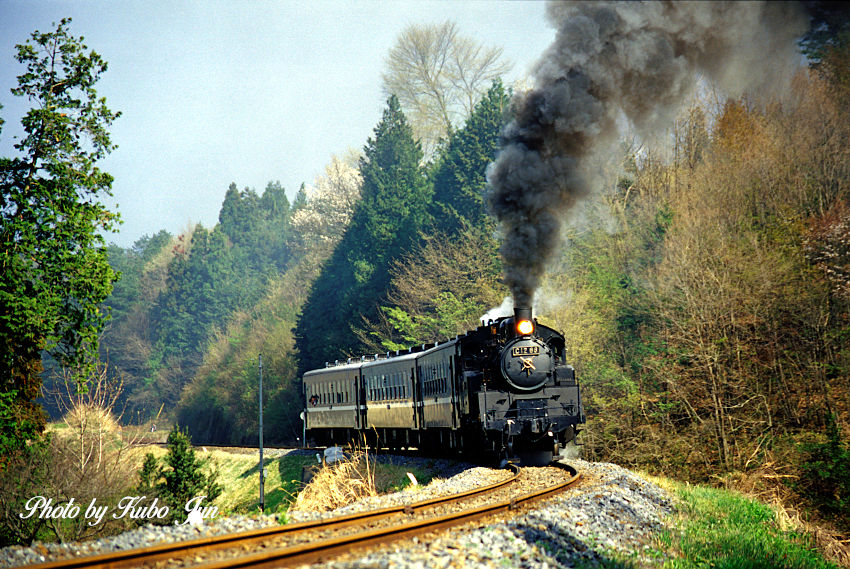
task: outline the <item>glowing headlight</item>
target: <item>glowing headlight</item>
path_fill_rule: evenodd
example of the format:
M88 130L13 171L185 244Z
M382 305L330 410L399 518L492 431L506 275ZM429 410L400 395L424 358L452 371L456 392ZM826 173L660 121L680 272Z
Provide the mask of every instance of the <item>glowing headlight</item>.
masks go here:
M533 323L529 320L520 320L517 325L517 330L519 334L524 335L528 335L532 333L534 329Z

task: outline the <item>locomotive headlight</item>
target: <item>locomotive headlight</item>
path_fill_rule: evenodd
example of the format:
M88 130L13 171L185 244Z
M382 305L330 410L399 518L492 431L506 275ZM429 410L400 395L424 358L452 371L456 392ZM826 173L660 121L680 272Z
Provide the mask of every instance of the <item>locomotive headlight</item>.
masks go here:
M533 333L534 327L533 323L529 320L520 320L517 324L516 328L518 333L522 335L529 335Z

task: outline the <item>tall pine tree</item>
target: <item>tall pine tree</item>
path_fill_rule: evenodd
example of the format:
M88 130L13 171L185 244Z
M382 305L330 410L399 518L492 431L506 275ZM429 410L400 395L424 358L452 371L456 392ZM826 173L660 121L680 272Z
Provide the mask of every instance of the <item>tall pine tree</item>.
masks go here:
M486 167L493 161L500 146L500 133L506 119L510 98L500 81L496 81L481 101L477 104L464 127L452 136L442 157L438 162L434 176L434 201L432 207L433 214L440 229L448 233L455 233L465 226L481 228L494 223L489 217L483 200L486 184Z
M296 346L299 352L301 371L321 366L326 361L358 353L359 343L351 327L360 325L364 318L374 318L389 284L388 268L393 260L411 249L418 241L420 232L427 223L431 189L420 165L422 154L396 98L391 95L381 121L374 130L374 137L368 140L359 166L363 181L362 196L344 236L314 284L296 327Z
M425 245L395 267L382 317L375 321L367 321L357 334L376 350L432 341L451 336L475 325L477 317L502 298L504 293L497 285L501 269L497 243L494 236L495 222L488 214L483 198L486 190L486 168L493 161L500 146L500 132L507 119L510 97L498 80L477 105L462 129L455 132L441 152L432 171L434 186L433 201L430 205L433 218L432 234Z
M36 439L45 425L42 411L33 401L39 394L42 351L48 351L66 365L78 370L80 381L92 370L97 356L98 336L105 319L98 306L109 294L116 276L109 265L102 232L114 229L118 218L98 200L111 193L112 177L95 165L114 148L107 129L118 115L109 109L93 87L108 64L69 32L70 19L63 19L51 33L34 32L28 42L17 46L16 60L25 67L12 94L27 98L33 106L21 120L25 134L15 146L20 156L0 159L0 249L3 263L0 272L0 470L11 452L25 448L27 439Z

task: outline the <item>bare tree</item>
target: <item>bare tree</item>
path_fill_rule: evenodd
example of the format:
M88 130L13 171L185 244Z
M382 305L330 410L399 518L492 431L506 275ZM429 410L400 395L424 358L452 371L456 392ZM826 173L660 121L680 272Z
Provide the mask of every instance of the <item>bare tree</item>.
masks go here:
M426 158L432 153L440 139L446 137L457 125L468 117L477 102L493 81L510 70L512 64L502 59L502 49L497 47L485 47L472 39L461 36L455 23L448 21L440 25L410 25L402 32L386 59L386 72L382 75L385 94L396 94L414 129L415 135L421 142Z
M136 478L136 462L131 449L138 439L138 435L127 436L120 423L121 415L113 414L122 392L123 379L110 377L106 363L99 363L81 386L74 380L79 376L71 370L62 367L60 381L55 382L61 391L52 394L57 400L57 407L64 412L63 421L50 439L45 487L41 490L58 505L73 501L83 507L94 502L99 506L114 506L120 498L129 492ZM63 542L117 533L126 529L130 520L116 519L107 516L97 523L81 515L68 519L46 519L46 525Z

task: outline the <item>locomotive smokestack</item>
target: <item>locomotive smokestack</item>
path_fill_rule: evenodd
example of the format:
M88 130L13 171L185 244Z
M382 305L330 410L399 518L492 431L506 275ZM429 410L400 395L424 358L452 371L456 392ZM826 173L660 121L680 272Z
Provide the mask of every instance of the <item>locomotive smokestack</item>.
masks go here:
M514 311L515 321L518 322L525 320L532 321L532 309L528 307L515 307Z
M532 309L528 307L523 307L517 306L514 310L514 324L517 333L521 335L528 335L534 333L534 326L532 318Z
M694 92L700 74L731 96L737 96L749 89L777 91L786 81L797 57L795 40L808 26L799 4L784 2L598 2L560 2L548 4L547 15L556 28L556 38L534 70L534 88L526 93L518 93L513 102L514 118L502 131L502 150L487 172L490 209L500 222L503 238L501 249L506 280L517 306L530 306L547 264L561 246L561 226L573 206L599 185L592 177L620 140L618 122L625 116L640 137L647 138L667 127L684 101Z

